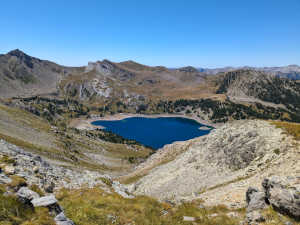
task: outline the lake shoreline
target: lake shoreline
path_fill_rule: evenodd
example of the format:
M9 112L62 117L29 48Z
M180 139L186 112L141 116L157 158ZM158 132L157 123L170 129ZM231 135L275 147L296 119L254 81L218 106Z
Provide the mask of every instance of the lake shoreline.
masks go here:
M129 118L137 117L150 118L155 118L168 117L181 118L190 119L195 121L205 126L216 128L221 124L215 124L211 123L208 121L200 119L197 117L190 116L177 114L151 114L153 115L145 114L139 114L125 113L121 113L119 114L109 115L102 117L95 117L88 119L76 119L72 121L71 120L70 126L81 130L90 130L101 129L105 129L105 127L97 125L93 125L92 123L96 121L114 121L121 120Z

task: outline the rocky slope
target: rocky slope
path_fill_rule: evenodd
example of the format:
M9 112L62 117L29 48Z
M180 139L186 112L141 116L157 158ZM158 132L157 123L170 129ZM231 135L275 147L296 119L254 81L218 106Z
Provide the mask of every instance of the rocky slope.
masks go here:
M247 102L256 101L261 101L273 103L278 104L285 104L288 108L290 103L292 108L294 103L296 109L298 107L297 100L300 96L300 87L298 83L287 79L281 79L277 77L268 75L264 73L252 70L236 70L238 71L229 72L224 74L224 78L219 87L217 93L223 93L227 95L230 99L237 101L243 101Z
M231 201L230 193L222 193L222 187L213 188L214 199L210 196L209 206L202 196L198 201L186 202L191 199L185 197L183 204L170 204L170 201L161 203L146 196L139 196L131 194L128 188L116 181L112 180L110 176L91 171L64 167L4 141L0 139L0 202L6 202L0 205L0 215L2 224L23 224L22 221L35 225L46 224L66 225L121 224L153 224L161 225L186 224L208 224L213 225L224 224L228 225L237 224L253 225L262 222L266 225L278 224L282 225L291 224L298 224L300 212L299 201L299 169L298 159L283 158L280 162L285 165L284 170L277 159L273 159L280 168L271 171L276 174L289 174L288 178L284 176L264 177L266 173L261 174L261 180L256 183L252 181L246 183L244 188L237 180L234 186L229 187L235 195L241 194L240 204L234 204L238 208L247 206L246 215L243 209L226 208L223 204ZM258 186L262 180L263 191L248 186ZM287 167L287 159L295 168ZM179 193L171 190L175 199ZM187 182L188 180L183 178L179 175L178 179ZM227 199L221 198L220 193L226 195ZM181 189L182 185L170 189ZM260 174L266 169L258 169ZM200 180L204 183L209 177ZM188 177L194 178L193 172ZM13 207L16 211L5 207ZM290 156L294 155L282 152ZM232 185L226 182L227 186ZM166 176L171 176L167 172ZM168 192L164 193L168 196Z
M135 194L143 194L153 196L163 200L168 200L177 202L181 200L190 200L199 198L205 201L205 205L220 204L225 204L232 207L239 207L244 206L244 195L249 185L260 183L263 177L273 173L279 175L299 175L300 171L299 159L299 145L281 130L267 122L261 121L236 121L225 125L213 131L209 135L191 140L184 143L175 143L166 147L157 154L161 155L170 156L171 161L166 160L162 166L160 159L155 154L148 160L144 164L140 166L134 176L144 175L143 173L147 170L147 175L143 177L131 187Z

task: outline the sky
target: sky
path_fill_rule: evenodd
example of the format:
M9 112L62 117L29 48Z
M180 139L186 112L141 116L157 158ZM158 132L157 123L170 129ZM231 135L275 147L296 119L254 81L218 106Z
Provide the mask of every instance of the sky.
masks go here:
M192 66L210 68L228 66L280 66L292 64L300 64L300 0L146 0L12 0L1 1L0 8L0 53L3 54L17 48L32 56L53 61L63 65L74 66L86 65L90 61L108 59L115 62L133 60L146 65L161 65L169 67Z

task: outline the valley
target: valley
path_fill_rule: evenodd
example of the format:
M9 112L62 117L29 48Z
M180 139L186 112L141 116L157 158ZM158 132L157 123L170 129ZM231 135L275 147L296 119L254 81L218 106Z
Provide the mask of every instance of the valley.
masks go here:
M298 66L263 68L197 69L190 66L172 69L161 66L147 66L131 61L115 63L108 60L92 62L80 67L68 67L30 56L19 50L0 55L0 200L11 205L9 210L0 204L0 224L11 225L45 224L70 225L117 224L127 225L192 224L214 225L221 224L299 224L300 128L300 85L297 75L299 71ZM148 130L142 137L147 137L147 142L129 135L131 127L137 127L136 135ZM193 126L195 133L189 135L188 124ZM119 124L109 130L103 129L113 124ZM168 141L157 139L170 135ZM215 129L200 129L204 127ZM123 128L125 133L119 133Z

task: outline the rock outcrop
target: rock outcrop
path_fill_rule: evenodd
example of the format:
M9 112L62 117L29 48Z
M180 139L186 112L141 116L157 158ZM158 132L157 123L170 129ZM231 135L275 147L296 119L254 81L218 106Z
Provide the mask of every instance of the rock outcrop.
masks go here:
M30 202L34 200L34 199L38 199L40 197L39 194L31 190L27 187L22 187L17 191L16 195L20 201L21 200L24 203L32 203Z
M272 176L274 177L266 178L262 183L267 201L275 210L283 214L285 214L296 219L300 221L300 177L289 177L283 178L285 177Z
M85 184L87 184L90 188L98 184L103 184L100 178L104 176L104 175L97 172L87 170L75 169L68 169L60 165L46 159L45 159L38 155L27 152L23 149L16 146L5 141L0 139L0 157L2 154L11 157L15 161L15 165L6 165L4 171L8 175L15 174L26 179L29 184L36 184L47 192L51 193L55 188L59 188L63 187L68 188L78 188ZM9 180L4 174L0 174L0 183L7 183Z
M297 174L299 166L298 156L299 148L292 145L293 141L281 130L267 122L263 121L236 121L225 125L213 131L208 135L185 142L184 145L184 151L178 155L171 161L150 170L147 175L142 178L132 186L135 194L148 195L156 197L162 200L169 200L177 202L181 200L189 200L200 198L204 200L207 205L224 204L234 207L241 207L245 206L244 199L244 194L249 186L258 184L271 172L285 173L289 171L293 174ZM167 146L168 153L177 155L171 150L182 151L182 149L177 147L178 144L183 148L183 143L173 143L173 149L171 145ZM148 162L147 160L142 167L147 168L148 164L152 165L154 156Z
M266 207L265 197L265 193L261 191L260 192L257 188L253 188L251 187L247 190L246 195L247 209L247 213L246 218L247 223L252 224L252 223L261 222L265 221L265 219L262 215L260 211Z
M265 208L269 205L276 211L281 214L286 215L295 220L300 221L300 177L285 177L273 176L264 179L262 183L263 190L261 192L259 189L250 187L249 188L246 193L247 210L246 219L246 224L255 224L266 220L262 213Z
M49 213L54 216L54 221L55 221L57 225L74 225L73 221L67 218L64 214L63 208L60 206L57 200L54 195L48 195L40 197L40 195L26 186L28 184L24 183L25 186L19 187L17 186L18 189L16 190L9 191L9 187L7 193L7 194L14 195L16 196L18 200L29 207L46 207L49 209ZM8 183L8 184L12 182L12 180ZM12 191L16 191L15 193Z

